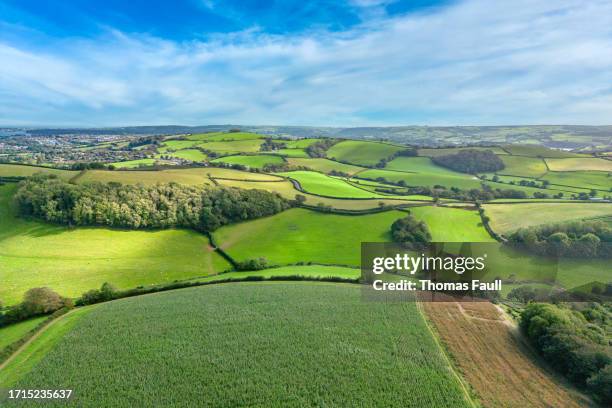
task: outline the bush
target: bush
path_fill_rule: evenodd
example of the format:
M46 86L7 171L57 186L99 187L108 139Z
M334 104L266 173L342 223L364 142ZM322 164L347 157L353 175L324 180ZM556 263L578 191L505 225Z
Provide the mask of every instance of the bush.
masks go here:
M431 235L427 226L424 222L416 220L413 216L409 215L405 217L397 220L391 225L391 234L394 241L400 243L412 243L421 244L431 242Z

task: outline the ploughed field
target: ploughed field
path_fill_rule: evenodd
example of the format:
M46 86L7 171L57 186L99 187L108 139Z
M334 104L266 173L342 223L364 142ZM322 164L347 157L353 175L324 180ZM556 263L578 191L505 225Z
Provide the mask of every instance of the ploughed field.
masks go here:
M299 283L278 283L228 284L186 289L121 300L99 305L78 317L62 335L52 336L54 327L49 328L45 341L55 343L48 347L35 341L24 352L39 360L34 370L15 372L11 365L0 377L0 385L21 388L70 388L76 390L69 406L89 407L130 405L185 406L206 403L213 406L390 406L406 407L441 406L464 407L471 406L463 389L428 328L414 302L363 302L357 284Z

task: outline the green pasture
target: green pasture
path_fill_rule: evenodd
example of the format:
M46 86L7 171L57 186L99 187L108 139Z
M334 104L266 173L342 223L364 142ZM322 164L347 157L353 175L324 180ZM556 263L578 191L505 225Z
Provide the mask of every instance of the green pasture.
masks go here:
M586 155L579 154L555 149L550 149L543 146L537 145L523 145L517 144L515 145L507 145L503 146L503 149L513 155L522 156L550 158L563 158L582 157L586 157Z
M245 140L225 141L214 141L198 144L198 147L208 150L223 154L248 153L255 153L260 150L260 146L264 141L260 139L243 139Z
M431 233L433 242L495 242L482 225L482 221L477 211L447 207L422 206L418 207L410 208L410 213L417 219L425 222L428 226Z
M372 142L351 140L347 140L336 144L327 150L327 157L333 159L358 165L373 166L377 164L381 159L385 159L397 152L408 148L402 147L380 142Z
M285 143L287 148L296 149L302 149L306 148L315 143L321 140L322 139L312 138L307 138L303 139L299 139L288 141L283 141L283 143Z
M145 158L147 159L142 159L134 160L119 162L111 163L111 165L118 169L121 168L126 168L126 169L142 167L143 166L153 166L156 162L156 160L152 158Z
M606 191L610 191L612 188L612 173L597 171L580 171L562 172L550 171L540 179L543 180L548 180L552 185L581 187L588 189L597 189Z
M33 287L48 286L65 296L75 297L90 289L96 288L106 281L110 282L121 288L131 288L139 285L160 283L217 273L229 268L229 264L210 248L206 236L188 230L139 231L114 230L103 228L71 228L24 220L16 217L11 198L17 186L13 183L0 187L0 282L0 299L6 304L13 304L20 301L24 292Z
M612 172L612 160L610 160L599 158L569 158L565 159L545 159L551 171L595 171Z
M300 148L285 148L269 152L268 153L272 154L276 154L280 156L283 156L293 158L307 158L309 157L305 150Z
M179 290L106 303L80 316L68 331L57 327L56 344L45 352L34 370L19 372L14 386L21 389L50 388L72 388L76 391L71 402L79 406L116 406L132 400L143 406L197 406L204 400L212 406L369 406L373 405L418 407L427 406L470 407L456 376L414 302L363 302L360 286L347 284L258 282L225 284Z
M418 155L421 156L434 157L452 154L456 154L458 152L462 150L479 150L483 151L485 150L489 150L496 154L500 155L509 154L501 148L493 146L495 147L467 147L447 148L425 149L418 149Z
M506 155L500 157L505 165L504 169L498 171L499 174L510 175L521 177L531 177L536 178L544 175L547 171L546 165L542 159L533 157L516 156Z
M219 162L229 164L237 164L246 166L252 168L256 168L260 169L267 165L278 165L283 163L283 159L278 156L261 154L263 155L243 155L227 156L211 161L215 163Z
M202 278L194 279L191 281L203 282L207 282L231 279L241 279L247 277L260 277L265 278L298 276L312 278L332 278L357 279L361 277L361 270L358 268L345 267L341 266L321 265L311 264L313 265L296 265L284 266L256 271L238 271L228 272Z
M47 316L39 316L17 323L9 325L10 326L0 327L0 350L9 345L19 340L24 337L27 333L37 327L41 323L49 317Z
M195 134L187 136L186 139L190 140L199 141L225 141L248 140L261 139L265 137L259 134L244 132L213 132L211 133Z
M184 149L169 153L166 153L166 155L177 158L197 162L201 162L206 160L207 156L201 150L195 149Z
M0 177L28 177L40 173L57 175L59 177L66 180L70 179L78 174L78 171L72 171L56 169L44 167L31 166L11 164L0 164Z
M327 173L334 171L346 173L352 175L360 171L365 170L365 168L357 166L346 164L323 158L291 158L287 160L290 165L299 166L304 166L316 171Z
M402 171L394 171L382 169L369 169L355 175L355 177L372 180L376 180L380 178L390 182L395 183L402 181L408 186L416 187L417 186L424 186L432 188L438 184L447 188L456 187L465 190L481 188L481 181L476 177L471 175L460 173L439 171L435 173L410 173Z

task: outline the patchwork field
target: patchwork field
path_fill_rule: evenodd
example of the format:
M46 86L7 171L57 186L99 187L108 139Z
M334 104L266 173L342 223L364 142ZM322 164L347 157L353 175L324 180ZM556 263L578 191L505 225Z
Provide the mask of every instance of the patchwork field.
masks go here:
M260 146L264 141L260 139L245 139L247 140L223 141L213 141L199 144L198 147L220 153L225 154L232 154L244 152L245 153L254 153L260 151Z
M547 180L553 185L576 186L583 187L589 189L600 189L606 191L610 191L612 188L612 175L606 172L585 171L557 172L550 171L540 179Z
M237 164L247 166L251 168L256 168L260 169L269 164L274 165L282 164L284 162L282 158L278 156L272 155L237 155L235 156L227 156L217 159L216 159L211 162L220 162L230 164Z
M500 157L504 163L505 168L499 171L500 174L512 175L516 176L537 178L545 174L547 170L546 166L543 160L539 158L506 155Z
M14 304L21 300L23 293L33 287L48 286L65 296L77 296L90 289L99 287L103 282L108 281L121 288L129 288L144 284L152 284L212 274L229 268L229 264L209 247L207 238L201 234L186 230L140 231L124 231L99 228L82 228L74 229L15 218L10 199L17 185L9 184L0 187L0 282L0 299L6 304Z
M270 152L269 153L287 157L300 158L307 158L309 157L305 150L298 148L283 148L285 149L280 149Z
M328 159L320 158L291 158L287 160L290 165L307 167L315 171L319 171L325 173L329 173L332 171L343 172L352 175L360 171L365 170L365 168L357 166L336 162Z
M480 216L477 211L473 211L457 208L425 206L410 209L411 214L428 225L431 233L433 242L496 242L483 227Z
M449 148L427 149L418 149L418 155L421 156L433 157L445 155L452 154L456 153L461 150L489 150L498 155L508 154L506 151L499 147L460 147L456 148Z
M507 145L502 147L503 149L513 155L534 157L555 158L565 158L582 157L586 157L586 155L570 152L565 151L561 150L549 149L543 146L531 145Z
M597 158L572 158L568 159L545 159L550 169L554 171L599 171L612 172L612 160Z
M34 371L0 376L0 387L12 383L18 388L73 387L76 391L72 403L83 407L120 405L126 401L136 401L143 405L171 405L178 400L194 405L201 403L203 394L210 405L257 406L369 406L375 404L410 407L435 406L467 407L472 405L413 302L362 302L360 288L355 285L296 283L218 285L180 290L107 303L79 316L74 324L42 356Z
M397 219L403 217L405 213L398 211L389 211L381 213L360 216L329 214L302 209L292 209L277 215L223 227L213 233L216 242L234 258L241 261L262 257L266 258L271 265L282 265L300 262L312 262L324 264L333 264L359 266L361 242L384 242L390 240L390 226Z
M434 173L409 173L400 171L396 171L376 169L369 169L359 173L355 177L373 180L381 178L387 181L395 183L402 181L408 186L424 186L432 188L439 185L449 188L454 186L464 190L468 190L473 188L477 189L481 188L481 181L472 175L450 172L438 171Z
M157 160L150 158L146 158L148 159L142 159L111 163L111 165L118 169L127 169L136 168L144 166L151 166L155 164Z
M385 159L397 152L406 149L402 147L378 142L367 142L363 141L347 140L336 144L327 150L327 157L333 159L358 165L372 166L377 164L381 159Z
M575 394L563 384L555 380L550 373L539 365L537 356L524 344L515 327L489 302L464 303L450 302L425 302L423 305L427 318L432 321L444 344L453 357L453 360L472 387L481 403L487 407L573 407L588 406L588 402Z
M195 134L187 136L186 139L190 140L199 141L225 141L246 140L261 139L265 137L259 134L244 132L212 132L214 133Z
M29 166L24 165L4 164L0 164L0 177L6 177L10 176L17 177L28 177L38 173L51 174L57 175L59 177L65 179L69 179L77 175L79 173L76 171L72 171L55 169L43 167Z
M492 229L498 233L505 234L523 227L567 221L571 220L599 218L600 217L612 216L612 206L608 203L570 203L527 203L505 204L484 204L486 215L490 217L490 222Z
M186 160L197 162L205 161L207 159L207 155L200 150L196 149L182 149L184 150L179 150L175 152L166 153L166 155Z

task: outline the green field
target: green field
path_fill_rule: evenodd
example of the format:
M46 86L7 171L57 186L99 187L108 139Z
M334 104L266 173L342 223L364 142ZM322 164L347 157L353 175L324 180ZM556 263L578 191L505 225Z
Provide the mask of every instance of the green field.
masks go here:
M327 176L321 173L309 171L291 171L277 174L288 177L297 181L301 186L304 191L312 194L330 197L349 198L384 198L388 196L361 189L348 183L343 179Z
M569 152L561 150L549 149L543 146L531 145L507 145L502 147L503 149L513 155L534 157L555 158L563 158L582 157L586 157L585 155Z
M59 177L65 179L69 179L77 175L79 173L76 171L72 171L55 169L43 167L29 166L24 165L4 164L0 164L0 177L5 177L9 176L18 177L28 177L38 173L51 174L57 175Z
M309 157L307 153L303 149L299 148L286 148L268 152L271 154L276 154L282 156L296 158L307 158Z
M299 166L304 166L316 171L327 173L334 171L346 173L352 175L366 168L361 167L337 162L332 160L321 158L310 158L306 159L302 158L291 158L287 160L290 165Z
M202 278L195 279L192 281L203 282L208 282L229 279L239 279L247 277L261 277L265 278L276 277L280 277L299 276L311 278L329 278L333 277L349 279L358 279L361 275L361 270L357 268L323 265L314 265L297 265L285 266L256 271L240 271L228 272Z
M355 266L359 265L361 242L384 242L390 240L390 225L397 219L403 217L405 213L394 211L360 216L328 214L302 209L292 209L277 215L224 227L213 233L217 243L233 257L241 261L265 256L271 265L282 265L300 262L309 262Z
M406 149L402 147L378 142L369 142L363 141L347 140L336 144L327 150L327 157L333 159L358 165L373 166L377 164L381 159L385 159L397 152Z
M183 140L166 140L157 150L161 153L165 153L169 150L179 150L192 148L201 143L197 141Z
M540 179L543 180L548 180L552 185L573 186L582 187L588 189L600 189L606 191L610 191L612 188L612 174L607 172L591 171L554 172L550 171Z
M184 150L179 150L175 152L166 153L166 155L177 158L197 162L206 161L207 157L201 150L195 149L182 149Z
M421 156L434 157L451 154L454 154L462 150L489 150L498 155L509 154L500 147L458 147L456 148L449 148L427 149L418 149L418 155Z
M23 373L15 384L15 388L72 388L76 390L71 404L82 407L117 406L132 400L141 406L200 405L203 399L212 406L399 406L407 407L444 406L460 407L470 406L458 381L414 302L363 302L360 289L357 285L298 283L217 284L106 303L81 316L70 330L42 358L35 371Z
M220 162L222 163L243 165L252 168L256 168L260 169L269 164L272 165L278 165L283 163L283 159L281 157L273 155L263 155L245 155L227 156L211 161L214 163Z
M260 139L245 139L247 140L225 141L215 141L198 144L198 147L220 153L225 154L248 153L254 153L260 151L260 146L264 141Z
M612 160L597 158L570 158L566 159L545 159L551 171L599 171L612 172Z
M490 218L491 226L495 232L505 234L513 231L519 228L566 221L578 219L589 219L607 216L612 216L612 206L608 203L528 203L506 204L485 204L484 206L486 213Z
M382 169L371 169L358 173L355 177L373 180L380 178L390 182L396 183L402 181L408 186L414 187L419 186L424 186L432 188L438 184L447 188L455 187L466 190L473 189L477 189L481 188L481 181L476 177L471 175L442 170L429 173L411 173L400 171L394 171Z
M103 282L108 281L121 288L131 288L139 285L160 283L217 273L229 268L229 264L209 247L206 236L189 230L137 231L125 231L100 228L69 228L16 218L9 201L17 185L9 184L0 187L0 282L0 299L6 304L13 304L20 301L24 292L33 287L48 286L65 296L77 296L90 289L99 287Z
M151 158L147 158L145 159L131 160L127 161L111 163L110 165L111 165L118 169L123 168L127 169L136 168L144 166L151 166L155 164L156 160Z
M10 326L0 327L0 350L9 345L19 340L24 337L27 333L37 327L37 326L48 318L48 316L39 316L28 320L9 325Z
M420 220L424 221L428 226L431 233L433 242L495 242L482 225L481 219L477 211L471 211L458 208L435 207L431 206L424 206L422 207L415 207L410 209L411 214Z
M300 139L289 141L283 141L286 145L287 148L291 148L292 149L296 148L299 149L303 149L308 147L314 143L315 143L321 140L322 139L310 138L306 138L304 139Z
M546 166L543 160L539 158L519 156L513 156L507 155L505 156L500 156L505 166L505 168L497 172L500 174L523 177L531 177L536 178L545 174L547 170Z
M246 140L261 139L265 137L259 134L243 132L214 132L212 133L195 134L185 137L189 140L202 141L225 141Z

